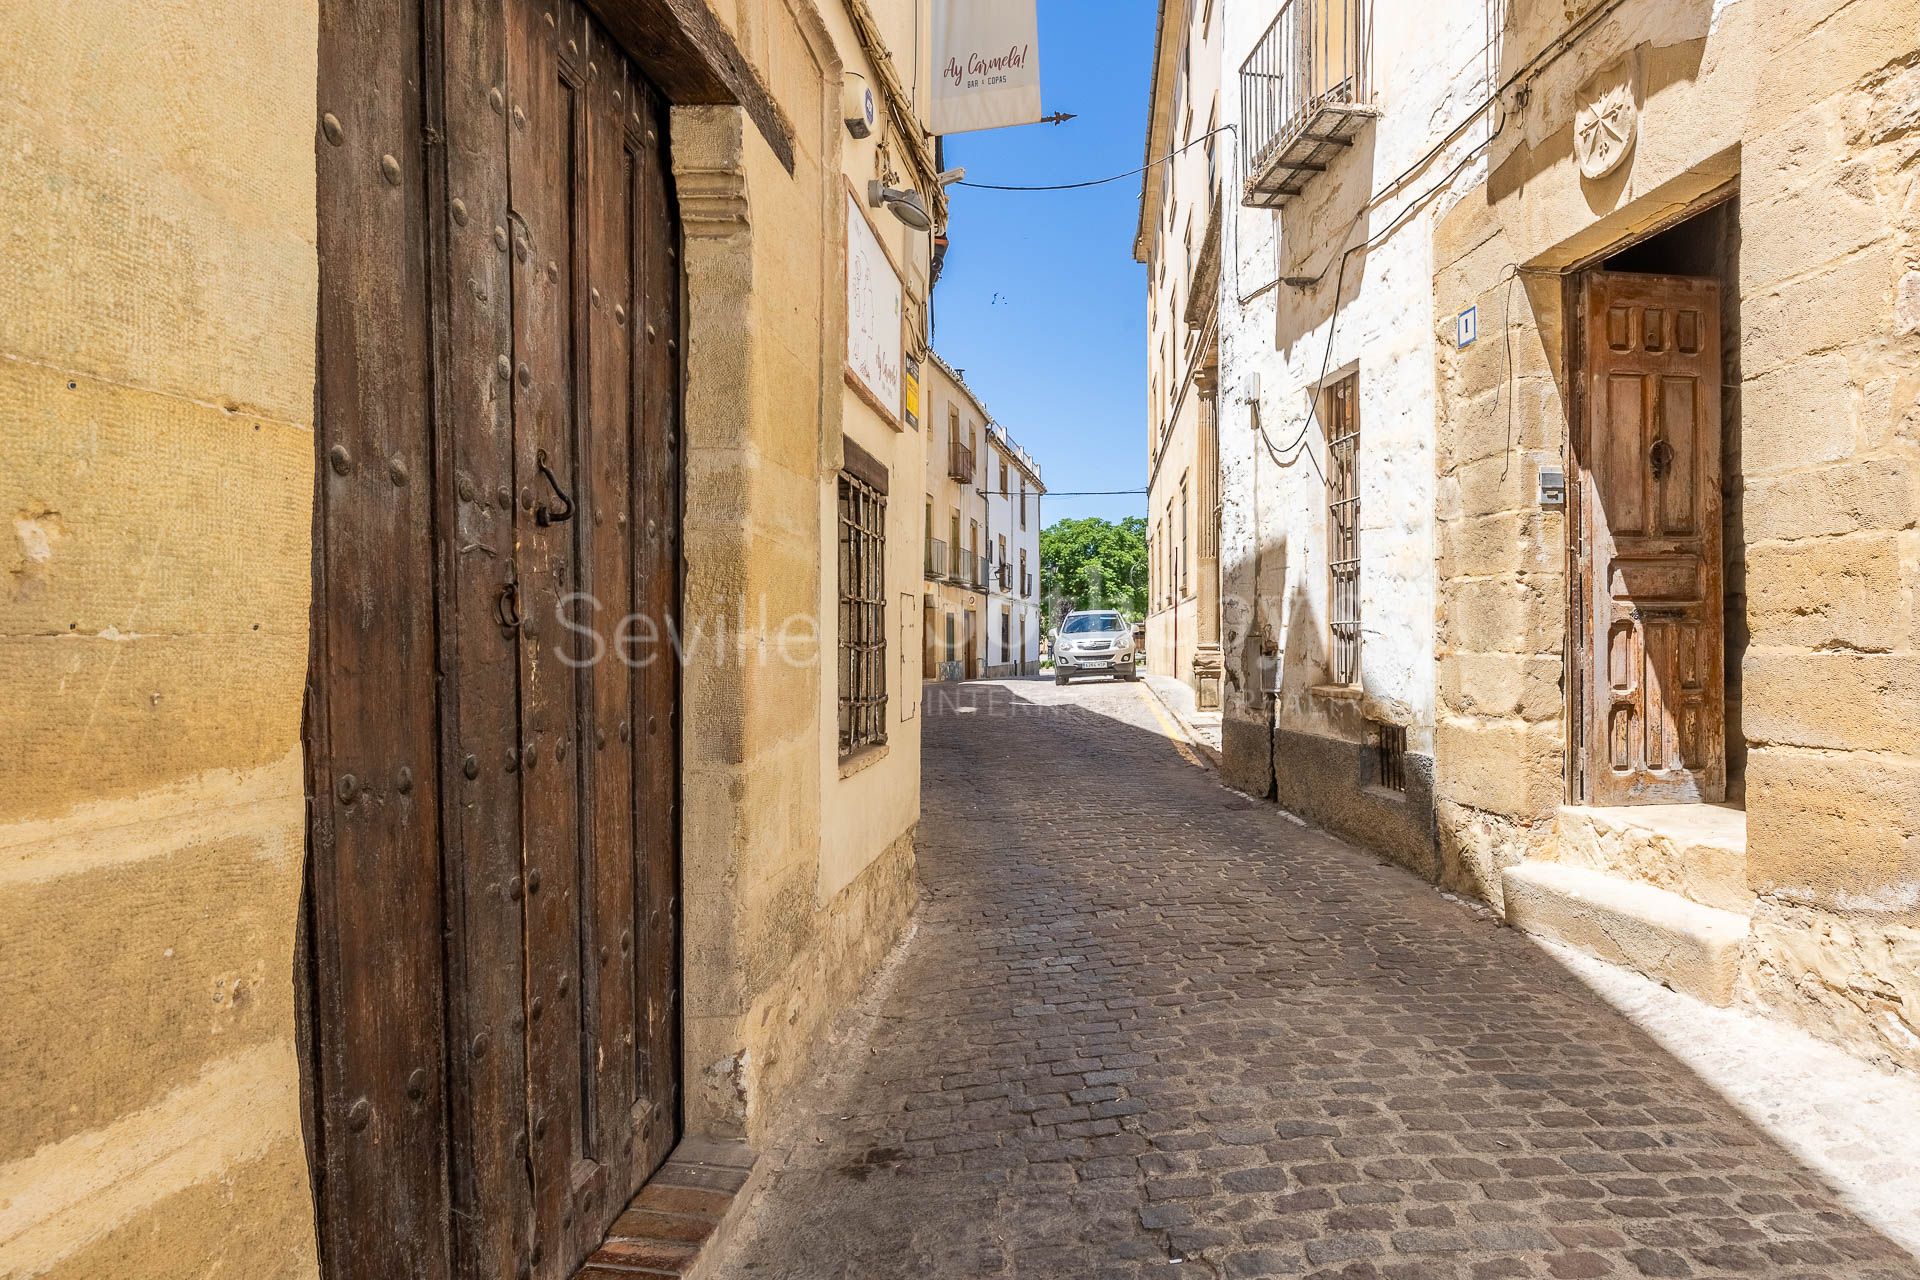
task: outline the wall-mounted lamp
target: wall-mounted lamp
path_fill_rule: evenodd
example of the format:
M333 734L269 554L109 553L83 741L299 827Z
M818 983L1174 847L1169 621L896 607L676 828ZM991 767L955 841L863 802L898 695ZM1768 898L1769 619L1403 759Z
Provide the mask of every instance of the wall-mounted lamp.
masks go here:
M921 196L914 190L890 188L876 179L869 183L868 196L870 207L886 207L893 215L910 228L920 231L931 230L932 221Z

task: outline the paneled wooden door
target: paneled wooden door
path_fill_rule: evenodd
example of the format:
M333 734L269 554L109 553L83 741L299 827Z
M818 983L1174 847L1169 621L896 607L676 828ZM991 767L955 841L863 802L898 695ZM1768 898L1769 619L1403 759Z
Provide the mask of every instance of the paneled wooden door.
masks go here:
M322 0L318 156L321 279L315 599L308 721L310 1130L325 1272L334 1280L569 1277L678 1137L677 889L678 666L664 639L678 631L680 495L676 331L679 278L660 100L582 6L567 0Z
M1724 634L1721 545L1721 351L1719 284L1709 279L1598 272L1581 279L1583 429L1576 443L1580 477L1579 621L1582 641L1585 799L1601 805L1718 801L1725 797Z

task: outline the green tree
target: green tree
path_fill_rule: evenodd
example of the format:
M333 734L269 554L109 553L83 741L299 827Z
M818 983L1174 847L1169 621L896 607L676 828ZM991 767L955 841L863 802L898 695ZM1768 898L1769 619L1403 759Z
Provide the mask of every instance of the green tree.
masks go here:
M1146 616L1148 559L1145 518L1128 516L1117 524L1098 517L1060 520L1042 530L1040 540L1043 597L1047 603L1048 626L1055 625L1065 613L1076 609L1115 608L1135 621Z

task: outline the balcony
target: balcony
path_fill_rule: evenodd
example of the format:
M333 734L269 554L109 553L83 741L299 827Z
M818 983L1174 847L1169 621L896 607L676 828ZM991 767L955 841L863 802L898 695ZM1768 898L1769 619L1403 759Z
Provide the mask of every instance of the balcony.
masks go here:
M977 590L984 590L989 577L990 558L981 556L974 559L974 573L971 585Z
M1003 562L996 567L996 580L998 588L1004 592L1011 591L1013 578L1013 565Z
M930 579L945 578L948 570L948 543L935 539L928 539L926 545L925 576Z
M956 442L951 446L948 477L962 483L972 483L976 475L974 449Z
M1303 190L1305 183L1351 145L1365 122L1375 116L1370 71L1371 0L1287 0L1240 70L1242 133L1246 164L1243 205L1276 209Z
M1031 572L1022 572L1021 577L1021 589L1020 593L1022 597L1032 597L1034 593L1034 580Z

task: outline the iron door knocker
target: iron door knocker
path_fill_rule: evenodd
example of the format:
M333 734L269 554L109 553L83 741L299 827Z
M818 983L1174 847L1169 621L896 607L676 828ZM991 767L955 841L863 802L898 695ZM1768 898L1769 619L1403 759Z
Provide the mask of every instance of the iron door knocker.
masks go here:
M547 462L548 456L545 449L537 450L536 459L539 471L563 505L561 509L556 510L543 501L535 510L536 524L543 527L567 521L573 516L575 509L574 502L561 486Z

